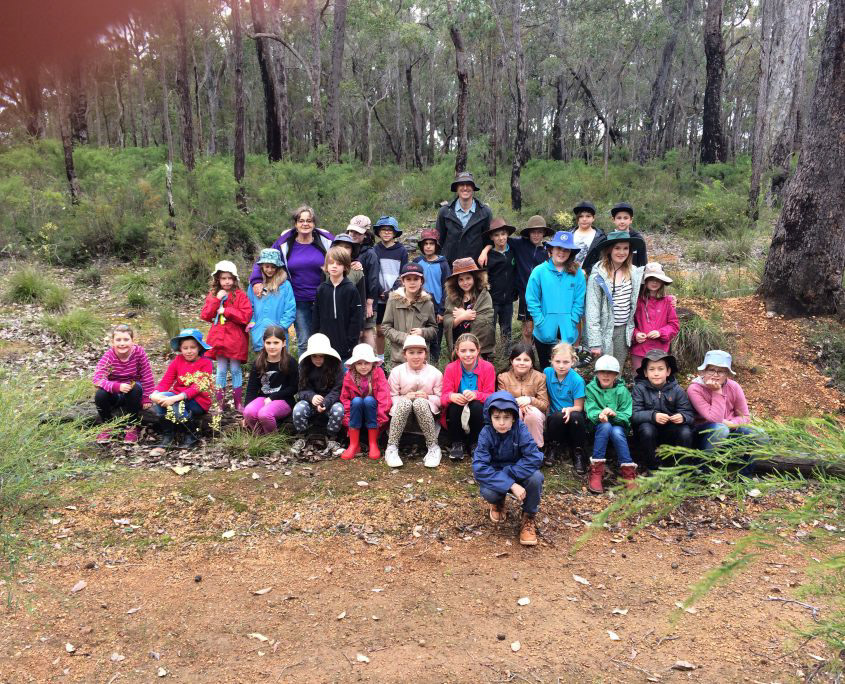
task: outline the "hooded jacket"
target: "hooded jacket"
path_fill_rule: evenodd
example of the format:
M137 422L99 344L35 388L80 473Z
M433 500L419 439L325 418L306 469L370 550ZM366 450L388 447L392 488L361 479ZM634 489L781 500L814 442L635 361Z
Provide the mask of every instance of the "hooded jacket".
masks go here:
M201 314L201 319L212 323L206 341L213 348L205 354L209 359L215 359L219 356L246 362L248 357L248 335L245 329L252 316L252 307L245 292L239 289L234 289L221 300L217 298L216 293L208 293ZM216 314L222 302L224 307L222 316Z
M296 312L296 304L292 287L287 278L275 292L265 294L260 297L256 297L251 286L248 290L247 294L253 310L253 314L250 322L255 325L250 331L253 351L260 352L263 347L263 333L269 325L277 325L287 330L294 323Z
M664 413L670 416L679 413L683 416L685 425L692 427L695 414L691 403L686 393L676 380L674 375L670 375L664 385L660 388L656 387L646 378L637 378L634 384L632 395L632 422L634 426L644 423L655 423L655 413Z
M436 222L436 228L439 234L442 253L450 265L458 258L472 257L477 262L485 243L485 235L492 219L492 212L489 207L480 202L477 198L473 198L476 204L476 208L465 228L455 212L455 206L460 200L456 197L452 202L439 210Z
M614 324L611 280L612 276L605 271L600 261L592 268L587 285L585 313L587 345L591 348L601 348L605 353L612 348ZM631 299L631 311L626 328L626 344L630 345L634 328L634 316L643 275L643 268L632 266L630 274L632 283Z
M534 245L528 237L523 236L518 238L508 237L508 244L514 253L516 263L515 272L515 281L518 292L523 293L527 285L530 276L534 268L544 263L548 258L547 250L544 244Z
M696 377L687 389L688 396L695 411L695 422L697 426L706 423L722 423L727 422L742 424L750 422L750 414L747 402L742 388L735 380L727 379L720 394L715 393L706 386L700 376Z
M556 270L551 258L542 265L534 269L529 278L525 296L528 311L534 322L534 338L545 344L553 344L559 340L574 344L578 335L577 326L584 312L585 293L586 287L584 272L579 267L574 274Z
M523 481L533 475L542 465L543 456L523 422L519 420L518 406L512 394L505 391L499 391L489 396L485 402L483 410L485 425L480 432L472 463L474 476L478 484L499 493L506 493L515 482ZM511 429L506 433L502 434L496 431L491 422L491 411L493 407L513 411L515 419Z
M429 346L436 337L438 332L432 297L428 292L421 290L417 299L412 303L406 298L404 288L400 287L389 295L382 325L383 335L391 342L391 358L394 365L404 363L403 345L411 328L421 328L421 335L426 341Z
M599 414L605 408L610 408L617 414L609 419L610 423L627 429L630 424L632 413L632 398L625 385L618 377L611 388L603 389L599 386L597 376L586 387L585 411L589 422L594 426L599 422Z
M366 299L373 300L374 303L378 302L381 294L380 279L380 266L379 259L372 245L368 241L361 244L359 253L357 259L362 265L364 273Z
M384 371L380 365L375 365L369 377L369 396L373 396L377 403L377 424L380 430L389 422L388 412L392 406L390 390ZM357 397L364 398L362 390L358 383L354 380L355 374L351 368L344 376L340 396L340 400L344 408L343 426L349 428L350 409L352 400Z
M362 325L362 307L358 290L345 276L336 287L329 281L324 282L319 286L313 306L312 325L311 334L322 333L328 337L332 346L344 360L350 357L353 348L358 342Z
M679 321L675 309L675 297L668 295L660 299L642 296L638 298L634 319L634 326L632 337L631 355L645 356L652 349L668 352L672 339L679 333ZM637 333L647 333L657 329L660 333L659 339L647 339L641 343L635 342Z

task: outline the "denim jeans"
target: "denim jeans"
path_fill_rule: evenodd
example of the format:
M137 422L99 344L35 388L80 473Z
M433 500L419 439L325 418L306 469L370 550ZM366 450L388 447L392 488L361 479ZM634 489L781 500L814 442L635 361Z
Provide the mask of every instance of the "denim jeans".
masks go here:
M308 339L310 337L312 326L312 319L314 302L302 302L296 301L296 314L294 324L298 353L300 355L306 351Z
M377 420L377 411L378 405L376 399L372 396L368 396L363 398L359 397L353 398L350 405L349 427L352 429L358 429L363 428L374 429L378 427Z
M512 336L511 332L512 328L513 306L513 302L509 300L506 302L493 302L493 309L494 313L493 324L494 335L498 323L500 330L500 346L509 354L512 341Z
M606 453L608 442L612 442L616 452L618 465L633 463L626 436L626 431L623 427L607 422L599 422L595 428L594 444L592 461L604 461L606 458Z
M523 512L531 516L535 515L538 509L541 498L544 479L543 474L539 469L527 478L516 482L526 489L526 495L522 504ZM505 498L507 493L501 493L493 490L481 484L479 490L481 496L487 501L492 504L500 504Z
M177 419L181 421L207 413L195 399L188 399L176 403L172 405L172 409ZM153 404L154 411L162 418L167 414L167 409L157 404ZM175 396L175 392L161 392L160 394L169 397Z
M216 368L215 387L218 389L225 389L227 382L227 373L231 372L232 384L233 390L242 387L243 383L243 378L240 361L222 356L218 356L216 360Z
M699 425L696 429L696 437L697 447L706 452L710 452L716 449L720 443L728 439L735 438L753 436L755 441L764 442L768 439L763 432L752 427L741 425L731 428L724 424L711 422ZM750 476L754 474L755 467L749 454L743 454L747 464L739 471L741 475Z

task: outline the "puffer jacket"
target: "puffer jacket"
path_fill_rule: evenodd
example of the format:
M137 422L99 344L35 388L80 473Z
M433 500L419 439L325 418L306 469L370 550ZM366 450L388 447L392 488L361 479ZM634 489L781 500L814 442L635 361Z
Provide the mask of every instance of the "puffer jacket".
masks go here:
M500 493L506 493L515 482L525 480L536 472L542 464L543 456L523 422L518 419L518 406L513 396L508 392L500 391L491 395L485 402L483 410L485 425L480 432L472 463L474 477L478 484ZM503 434L498 433L492 425L490 416L491 406L494 402L499 405L506 401L517 416L510 430Z
M433 300L428 292L421 290L418 298L412 304L405 295L404 288L399 288L389 294L382 324L383 335L390 341L391 349L391 358L394 365L404 363L403 345L411 328L421 328L422 336L429 345L436 338L438 331Z
M480 292L473 308L477 313L475 320L471 322L469 332L477 337L481 345L481 355L489 355L493 353L495 348L495 330L492 324L493 320L493 308L492 299L489 291L485 289ZM448 348L451 355L454 343L454 309L462 306L462 304L457 304L447 296L446 300L444 320L444 332Z
M644 423L655 423L654 417L656 413L664 413L670 416L679 413L683 416L685 424L691 427L694 423L695 413L691 403L686 393L676 380L674 376L670 375L665 384L659 388L655 387L647 378L637 378L633 387L632 398L633 405L632 422L634 426Z
M529 277L525 296L527 308L534 322L534 338L545 344L553 344L559 341L574 343L578 335L577 326L584 312L585 291L586 287L584 273L579 267L574 274L557 270L550 258L546 263L535 268Z
M591 348L601 348L605 353L612 348L612 343L614 326L613 307L611 291L611 277L604 269L602 263L597 263L592 269L587 285L585 316L587 345ZM626 342L630 346L634 328L634 317L643 274L643 267L631 267L632 288L631 295L631 312L626 327Z

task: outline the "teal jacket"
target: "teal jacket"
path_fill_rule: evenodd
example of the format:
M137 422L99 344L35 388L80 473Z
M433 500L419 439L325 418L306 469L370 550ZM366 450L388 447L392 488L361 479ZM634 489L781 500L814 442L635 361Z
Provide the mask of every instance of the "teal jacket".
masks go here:
M617 414L609 419L611 424L621 426L627 431L632 417L632 396L622 381L618 378L610 389L603 389L598 385L598 381L595 377L586 387L585 411L588 421L595 426L599 421L598 416L604 408L610 408Z
M577 337L577 325L584 313L586 286L584 272L579 268L574 274L558 271L550 259L534 268L528 280L525 297L528 311L534 322L534 338L545 344L553 344L559 341L574 343Z

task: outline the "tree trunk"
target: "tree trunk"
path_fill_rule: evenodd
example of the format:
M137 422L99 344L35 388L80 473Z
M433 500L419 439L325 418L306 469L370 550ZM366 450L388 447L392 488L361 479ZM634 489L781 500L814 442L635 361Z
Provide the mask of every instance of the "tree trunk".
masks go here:
M140 105L141 127L141 145L146 148L150 143L150 123L143 68L143 64L141 60L140 55L136 53L136 59L137 79Z
M347 0L334 0L334 11L330 78L327 96L327 137L331 148L331 152L335 162L340 162L340 112L341 104L339 90L340 82L342 77L343 57L345 42Z
M324 125L321 98L321 74L322 70L321 51L321 33L320 14L317 9L315 0L308 0L307 4L311 35L312 47L312 58L311 71L312 75L311 84L311 104L313 119L313 145L315 149L324 142Z
M450 36L455 48L455 56L456 74L458 82L458 94L456 111L457 141L455 169L456 174L466 170L468 151L467 122L468 104L469 93L468 88L469 79L466 56L462 34L459 30L456 17L452 16L451 2L446 4L449 11L451 24L449 28Z
M435 104L436 98L436 69L435 65L436 53L433 53L430 60L429 76L430 84L430 89L428 105L428 134L427 163L430 167L434 164L435 150L435 141L436 123L435 118L436 108Z
M124 148L126 144L125 115L125 107L122 92L120 86L120 81L117 76L113 64L113 79L115 90L116 101L118 109L118 135L117 146Z
M182 128L181 149L183 163L189 172L193 171L195 165L193 120L188 67L188 49L187 26L185 0L174 0L174 7L177 26L177 55L176 88L179 95Z
M722 33L722 13L724 0L706 0L704 23L704 45L706 60L706 81L703 110L701 149L701 163L713 163L726 161L726 152L721 121L721 95L725 64L725 51Z
M30 73L24 79L24 98L26 118L26 128L28 135L32 138L40 139L45 136L42 89L37 73Z
M525 76L525 64L521 33L521 0L513 0L513 46L515 62L516 97L516 107L517 117L511 178L511 203L514 211L521 211L522 207L521 178L521 169L526 160L526 128L527 110Z
M266 144L267 157L270 162L280 161L282 157L282 128L279 113L280 86L270 38L255 38L256 49L264 96L264 101ZM264 0L251 0L250 7L255 34L267 32L268 28L265 9Z
M236 206L243 212L247 212L246 194L243 182L245 171L244 107L243 68L243 47L240 11L240 0L232 0L233 43L234 59L235 126L234 139L234 176L237 184L236 197ZM256 0L252 0L252 4L256 4Z
M172 134L170 122L169 101L169 94L166 76L166 68L164 54L160 52L159 56L160 70L160 78L162 89L162 121L163 135L166 142L167 151L166 174L166 185L168 214L170 218L169 225L174 228L175 210L172 191L173 146Z
M288 94L287 68L285 63L284 50L281 45L276 45L273 51L277 81L276 100L276 107L278 122L280 146L282 157L287 158L290 154L290 108ZM271 0L270 11L270 24L274 32L280 35L282 30L281 21L281 12L279 0Z
M59 82L56 87L58 106L58 122L59 134L62 144L65 168L71 202L72 206L78 204L81 191L75 171L73 155L73 143L70 120L73 114L71 105L72 101L72 92L77 86L76 80L79 73L78 69L71 67L70 72L65 74L64 82ZM70 97L68 90L72 91Z
M88 105L87 97L83 83L80 61L75 60L71 69L71 74L69 79L70 99L70 111L69 116L71 140L75 144L87 144L89 140L89 135L87 119Z
M410 115L411 115L413 140L413 155L415 167L422 171L422 135L420 114L416 105L413 88L413 76L412 74L413 64L409 63L406 67L405 71L408 95Z
M491 93L490 120L489 147L488 173L492 179L497 176L498 153L498 139L499 121L498 112L499 106L498 97L499 89L497 64L500 58L493 56L491 47L491 56L490 60L491 66L490 84L489 85Z
M845 318L845 295L842 284L845 261L845 223L841 220L845 212L845 147L842 143L845 138L845 0L830 0L825 31L820 50L820 63L803 147L795 173L785 188L784 205L775 229L760 288L770 308L783 313L827 314L835 312Z

